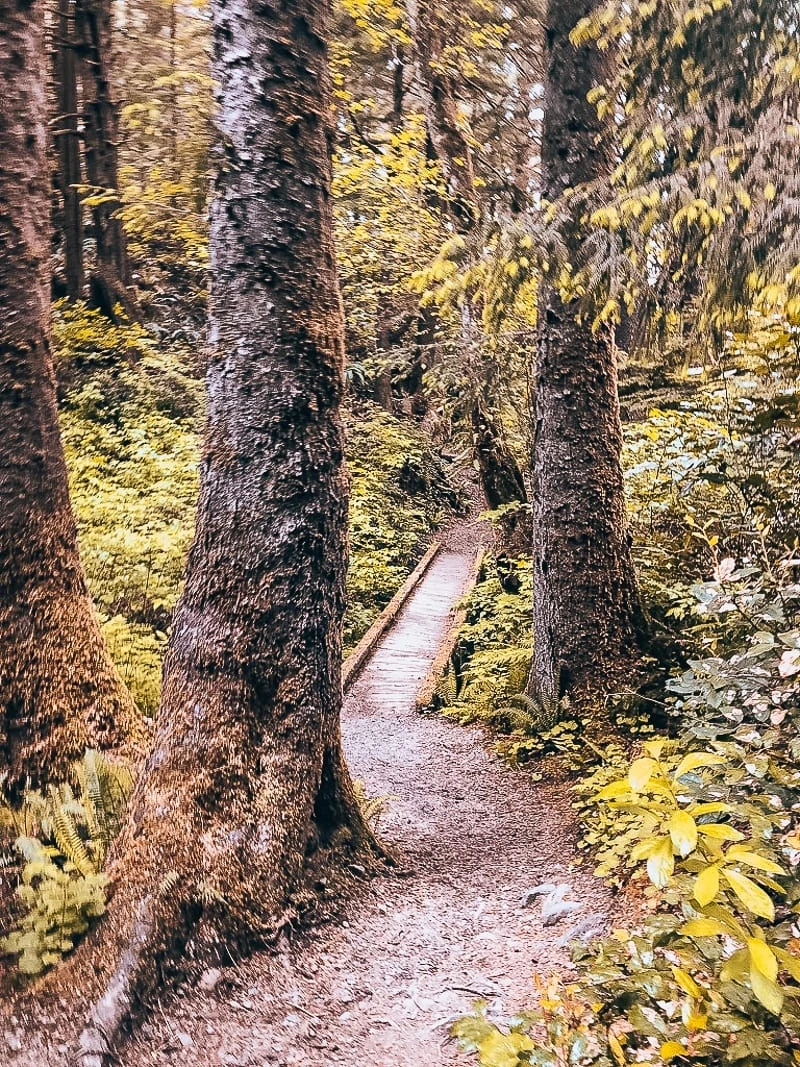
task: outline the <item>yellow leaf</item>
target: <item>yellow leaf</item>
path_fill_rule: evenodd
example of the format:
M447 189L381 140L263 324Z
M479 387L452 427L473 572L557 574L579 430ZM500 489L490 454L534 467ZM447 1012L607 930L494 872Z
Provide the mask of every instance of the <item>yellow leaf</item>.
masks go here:
M703 908L714 900L719 890L719 871L717 865L711 865L699 873L694 883L693 894L694 898Z
M750 982L753 993L761 1004L776 1016L780 1015L782 1009L784 997L782 991L776 982L766 977L756 968L751 968L750 975Z
M630 787L626 779L621 779L604 786L593 798L594 801L600 800L615 799L630 792Z
M733 827L725 824L710 823L698 825L698 832L715 840L726 841L740 841L744 839L744 835Z
M778 969L778 961L770 947L765 941L754 937L747 940L750 957L751 967L755 967L760 973L773 982L777 979Z
M673 965L672 970L675 979L678 984L686 993L695 998L699 998L702 994L702 990L690 975L686 971L679 967Z
M743 846L734 845L726 852L726 859L730 860L734 860L738 863L743 863L757 870L785 876L787 872L775 862Z
M777 948L774 950L782 966L796 981L800 982L800 958L783 949Z
M747 909L758 916L774 922L774 906L772 901L765 891L752 880L734 869L723 867L722 872L737 896Z
M688 1055L687 1049L680 1043L676 1041L668 1041L661 1045L660 1054L663 1061L668 1061L679 1056L683 1056Z
M495 1029L479 1043L478 1050L482 1067L518 1067L520 1060L520 1053L532 1050L535 1043L526 1035L516 1032L505 1034L501 1031Z
M647 861L647 872L652 883L660 888L665 888L673 874L674 866L674 859L671 841L670 837L666 836L658 840Z
M634 791L641 792L650 780L657 766L657 762L653 759L648 757L643 757L634 761L629 768L628 777L629 784Z
M613 1034L609 1032L608 1037L608 1043L614 1059L618 1066L619 1067L626 1067L626 1058L621 1044L617 1037Z
M774 201L777 192L776 187L773 182L768 182L764 188L764 199L769 202Z
M697 847L697 826L691 815L684 811L678 810L672 814L669 820L668 827L673 846L682 858L688 855Z
M709 752L693 752L686 755L681 761L674 773L675 778L679 778L684 774L688 773L701 767L724 764L724 758L718 754Z
M693 937L707 937L727 934L727 930L720 922L714 919L706 917L691 920L684 924L679 930L682 935Z

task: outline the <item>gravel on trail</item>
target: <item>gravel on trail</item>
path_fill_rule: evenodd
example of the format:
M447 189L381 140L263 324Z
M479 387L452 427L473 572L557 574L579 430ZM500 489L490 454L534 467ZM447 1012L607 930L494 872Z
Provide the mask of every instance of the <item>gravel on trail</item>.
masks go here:
M364 883L333 920L281 940L276 951L259 953L233 967L208 969L196 984L164 995L119 1053L123 1067L329 1067L431 1067L468 1062L451 1037L451 1024L482 998L492 1014L504 1015L521 1009L534 993L532 975L569 971L568 940L574 936L587 937L607 927L613 903L606 887L577 865L568 789L562 782L535 782L530 774L507 767L489 751L483 732L416 711L416 695L444 639L464 590L482 534L475 523L465 523L447 533L443 548L347 695L343 716L344 741L350 768L369 796L386 798L378 832L399 860L399 867L371 880L358 868L351 872ZM6 1018L0 1028L1 1067L67 1067L69 1046L59 1042L57 1020L25 1034Z
M427 1067L464 1062L450 1035L451 1023L481 998L498 1014L518 1010L533 993L532 974L569 970L567 941L571 935L587 936L607 925L612 902L603 884L573 865L575 853L568 795L563 784L535 782L527 773L510 769L488 752L481 730L463 728L415 710L415 695L445 635L474 558L476 534L451 537L348 695L342 721L349 766L371 796L386 798L379 834L401 858L400 870L364 883L363 893L349 902L341 919L285 940L276 954L259 954L235 968L208 972L198 987L171 1001L142 1028L121 1056L126 1067L180 1063L194 1067L365 1067ZM556 915L545 916L547 902L556 901ZM558 909L562 897L574 906Z

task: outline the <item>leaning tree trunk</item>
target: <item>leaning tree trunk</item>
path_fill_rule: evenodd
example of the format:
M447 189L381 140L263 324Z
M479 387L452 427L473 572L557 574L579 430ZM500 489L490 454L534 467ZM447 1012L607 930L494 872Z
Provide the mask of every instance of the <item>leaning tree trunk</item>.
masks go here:
M29 776L37 783L49 778L63 778L88 746L133 752L139 716L110 659L91 604L80 560L58 421L50 340L50 207L45 80L47 67L43 1L0 0L0 85L3 102L0 129L0 428L0 764L14 790Z
M58 0L57 18L53 54L53 65L58 113L53 132L58 160L58 179L63 207L62 237L64 252L64 268L67 293L70 299L76 301L82 299L85 282L83 248L83 209L81 199L81 145L79 132L75 46L75 0Z
M167 656L154 750L139 781L113 868L121 887L96 944L102 967L110 943L118 964L84 1034L85 1064L102 1062L106 1037L116 1034L134 999L153 980L155 959L173 950L191 925L195 944L212 946L219 954L270 937L289 920L315 880L309 872L372 847L342 757L340 741L341 674L348 498L340 407L344 385L344 325L332 244L331 168L332 116L326 45L330 16L327 0L217 0L214 6L214 73L219 86L219 123L224 145L211 221L212 281L208 414L196 534Z
M534 474L534 659L529 691L549 711L576 686L602 684L612 667L635 657L641 616L626 524L621 458L622 442L614 345L609 330L593 331L589 321L580 319L576 301L564 303L557 288L546 277L540 290L535 399ZM593 0L548 0L546 29L548 51L542 146L542 196L554 204L566 190L606 176L613 165L612 130L586 98L593 85L603 81L606 63L594 44L575 48L568 37L575 24L598 6ZM577 218L563 233L567 249L577 248L581 235Z
M84 132L86 179L96 200L91 210L98 268L90 279L90 295L93 302L113 318L115 305L120 304L128 317L137 318L138 312L130 288L132 281L125 234L118 212L119 206L118 149L119 138L117 105L114 99L111 81L112 29L113 13L110 0L76 0L76 21L79 39L84 108Z

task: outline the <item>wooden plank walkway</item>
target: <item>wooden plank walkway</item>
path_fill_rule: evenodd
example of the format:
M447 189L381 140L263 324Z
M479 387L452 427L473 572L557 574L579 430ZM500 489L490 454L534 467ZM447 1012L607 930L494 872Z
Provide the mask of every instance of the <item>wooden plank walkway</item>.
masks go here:
M442 551L431 565L423 581L417 586L393 625L379 642L354 691L356 698L378 701L386 711L415 706L417 692L427 678L437 652L447 634L458 604L465 593L472 569L473 555Z

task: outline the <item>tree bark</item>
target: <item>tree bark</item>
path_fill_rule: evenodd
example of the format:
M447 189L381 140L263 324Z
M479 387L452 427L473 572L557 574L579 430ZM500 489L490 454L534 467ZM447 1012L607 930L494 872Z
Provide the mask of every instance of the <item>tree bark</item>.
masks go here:
M76 527L69 499L66 467L59 431L50 339L50 208L45 81L47 64L44 35L44 13L42 0L0 0L0 86L4 98L0 128L0 485L0 751L11 789L17 790L29 775L35 783L64 777L87 746L133 753L140 728L139 716L110 659L92 607L78 553Z
M91 301L113 317L114 304L119 303L130 318L138 318L137 308L130 289L132 281L124 229L118 215L119 202L118 157L118 111L111 85L112 26L113 14L110 0L76 0L76 21L80 43L81 74L83 87L85 162L87 183L103 201L91 208L98 269L91 280Z
M442 59L446 40L446 26L435 0L417 0L411 19L429 138L443 171L451 201L451 206L460 228L465 231L473 227L478 217L475 193L475 179L472 148L460 121L455 81Z
M472 424L475 455L478 463L481 482L488 507L494 509L510 503L527 503L527 495L522 474L515 458L509 449L498 421L477 399L472 405Z
M609 331L593 332L574 300L565 303L553 283L545 277L540 290L535 400L534 479L534 659L529 690L548 711L578 686L600 686L614 667L636 658L642 618L627 532L621 461L622 442L614 345ZM542 153L542 194L545 201L556 202L566 190L608 175L613 164L612 130L585 98L593 85L604 80L604 56L593 44L575 48L568 37L575 25L598 5L592 0L548 0L546 28L547 62ZM563 227L566 250L576 249L581 239L578 218Z
M214 72L219 88L218 122L224 144L211 220L212 280L207 423L196 534L168 651L153 751L138 783L113 870L121 887L96 950L108 983L84 1036L84 1065L99 1064L111 1038L155 974L154 961L174 950L191 927L193 944L221 953L270 938L294 915L321 865L327 870L374 848L343 761L340 740L342 623L345 595L348 488L340 407L344 386L344 320L336 275L332 234L331 176L332 112L326 45L330 16L328 0L216 0L214 4ZM105 967L109 943L117 966Z
M72 302L82 298L85 284L83 248L83 211L80 189L81 181L81 146L79 133L75 46L75 0L58 0L56 39L53 55L58 114L53 135L56 143L59 166L59 183L63 206L63 229L64 265L67 294Z

